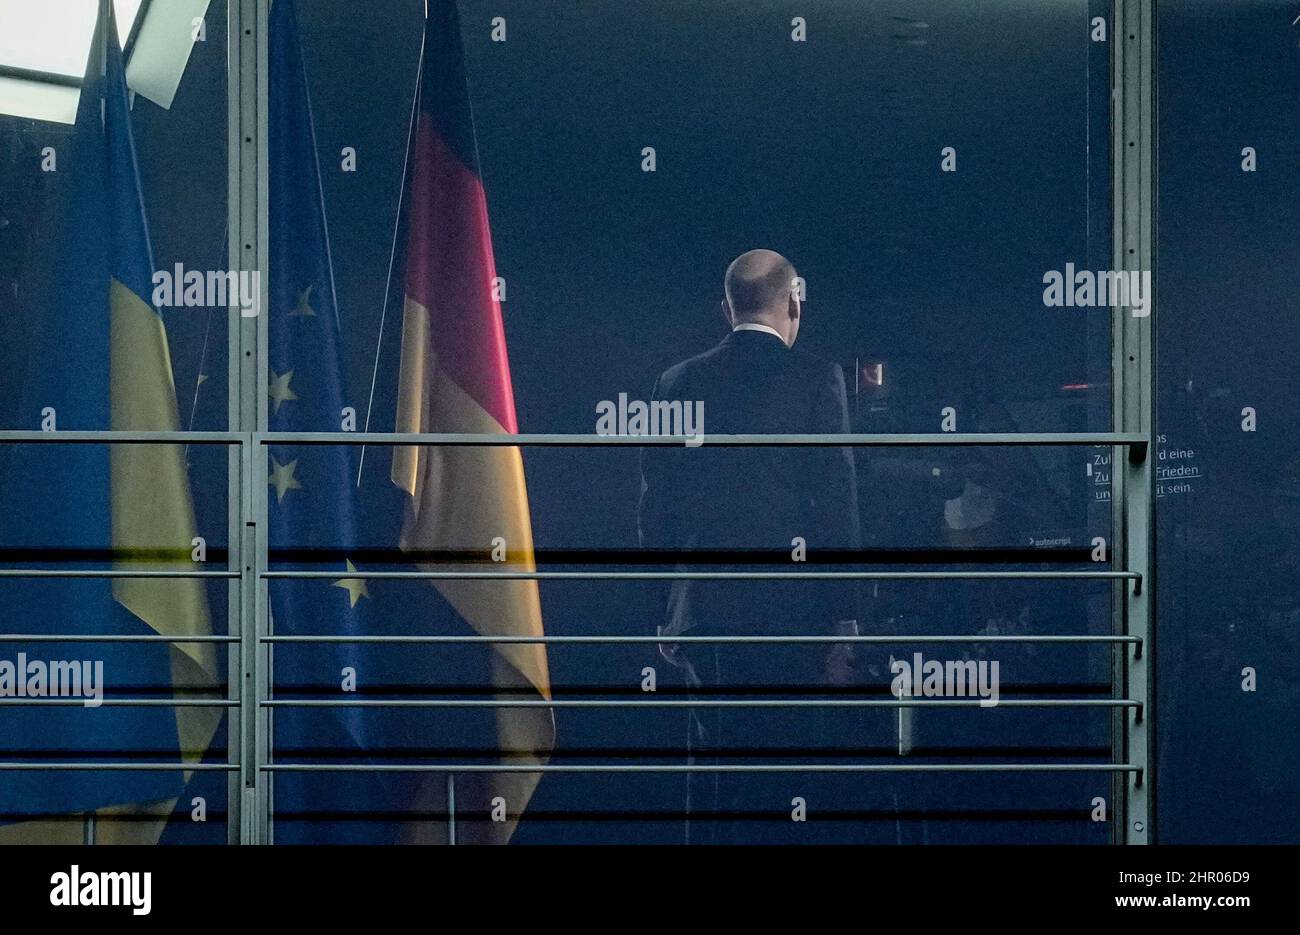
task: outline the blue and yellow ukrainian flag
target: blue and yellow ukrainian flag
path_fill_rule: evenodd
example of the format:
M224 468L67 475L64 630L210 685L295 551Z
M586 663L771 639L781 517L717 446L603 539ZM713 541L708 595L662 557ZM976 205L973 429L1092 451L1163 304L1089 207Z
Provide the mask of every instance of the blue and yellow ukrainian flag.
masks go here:
M153 263L133 142L122 54L110 4L103 2L69 151L59 154L59 181L42 252L46 261L26 307L31 339L21 428L92 430L177 430L179 422L164 322L150 303ZM111 558L117 568L190 569L195 522L182 445L29 445L9 452L7 477L0 491L0 543L8 558L37 567L69 567L68 561ZM101 661L106 698L211 694L219 678L211 644L185 643L184 637L211 633L207 602L199 579L121 579L11 580L0 591L7 632L137 635L162 634L175 641L155 643L0 643L0 658ZM101 815L97 841L156 842L187 780L184 771L120 771L0 772L0 841L81 842L81 814ZM196 762L206 753L221 718L220 708L33 706L0 706L0 759L10 761Z

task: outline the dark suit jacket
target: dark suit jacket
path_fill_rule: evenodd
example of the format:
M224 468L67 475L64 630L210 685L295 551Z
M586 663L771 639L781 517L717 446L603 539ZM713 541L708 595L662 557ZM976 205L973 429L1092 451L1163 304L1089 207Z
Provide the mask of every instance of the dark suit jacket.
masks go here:
M732 561L717 565L679 564L681 569L806 571L844 569L843 565L818 565L819 552L861 547L853 452L850 448L775 447L711 448L706 445L698 448L642 448L642 493L639 508L639 529L642 548L769 553L768 565ZM657 380L653 399L704 402L703 435L841 433L851 431L842 368L796 348L789 348L773 334L747 330L730 333L718 346L669 369ZM720 632L823 635L837 620L856 619L856 588L852 583L804 581L751 582L673 581L664 634ZM802 537L808 545L806 563L792 563L793 538Z

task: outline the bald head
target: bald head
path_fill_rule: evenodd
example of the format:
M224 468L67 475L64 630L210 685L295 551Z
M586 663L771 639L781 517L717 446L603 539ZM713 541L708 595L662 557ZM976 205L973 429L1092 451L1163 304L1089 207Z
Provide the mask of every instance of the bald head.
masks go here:
M797 274L792 264L780 254L766 249L754 249L740 255L727 268L724 283L728 316L733 325L748 322L768 325L780 332L787 345L792 345L797 333L800 308L793 286Z
M724 284L728 303L734 314L742 317L774 311L784 312L792 290L792 282L796 274L793 265L779 253L765 249L755 249L742 254L731 262L726 272Z

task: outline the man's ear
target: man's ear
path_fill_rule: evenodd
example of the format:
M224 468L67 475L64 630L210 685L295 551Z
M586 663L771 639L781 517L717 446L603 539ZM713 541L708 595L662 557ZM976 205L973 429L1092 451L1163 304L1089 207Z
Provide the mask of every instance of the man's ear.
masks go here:
M734 328L735 325L730 307L726 299L724 297L719 304L720 311L729 328Z
M799 298L792 290L788 303L788 316L791 321L796 321L800 318L801 312L801 304Z

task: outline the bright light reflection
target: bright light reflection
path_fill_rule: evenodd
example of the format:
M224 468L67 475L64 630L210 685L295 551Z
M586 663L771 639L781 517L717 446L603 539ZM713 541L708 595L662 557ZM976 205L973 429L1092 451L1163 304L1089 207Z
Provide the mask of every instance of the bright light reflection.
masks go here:
M83 77L94 29L98 0L0 0L0 65L76 78ZM120 39L125 42L142 4L142 0L113 0Z

